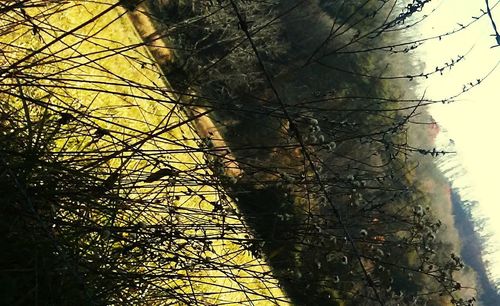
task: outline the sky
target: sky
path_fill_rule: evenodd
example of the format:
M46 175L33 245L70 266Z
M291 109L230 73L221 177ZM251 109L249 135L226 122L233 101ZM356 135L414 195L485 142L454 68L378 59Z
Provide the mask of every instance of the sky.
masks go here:
M481 79L481 83L466 93L458 97L456 102L448 104L438 104L431 106L430 113L454 143L457 153L456 157L468 173L457 185L469 185L467 197L478 202L478 206L473 212L473 218L487 217L486 231L492 234L489 243L488 254L484 254L483 259L489 262L488 268L491 280L500 280L500 189L500 156L500 47L490 48L496 44L492 25L490 20L485 16L459 33L422 45L419 56L426 64L427 70L431 70L461 56L466 57L451 69L445 70L442 76L438 73L421 84L420 90L426 90L427 98L440 99L455 95L463 90L463 86L470 82L477 83L477 79ZM484 0L442 0L432 2L422 14L429 14L426 22L421 24L417 35L426 36L447 32L473 21L473 16L480 16L486 5ZM499 5L491 11L495 20L500 27L500 5L498 0L490 0L490 6Z

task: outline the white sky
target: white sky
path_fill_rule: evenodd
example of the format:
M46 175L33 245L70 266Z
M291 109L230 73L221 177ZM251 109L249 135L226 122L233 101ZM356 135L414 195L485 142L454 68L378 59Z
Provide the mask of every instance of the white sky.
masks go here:
M471 196L480 203L475 216L487 216L490 221L487 226L487 231L494 234L489 252L497 248L495 252L483 257L491 263L489 267L492 279L500 280L500 66L477 87L457 99L461 101L446 105L440 104L431 107L431 113L438 123L446 129L450 137L454 140L458 155L468 173L467 181L471 184ZM427 89L427 98L444 98L462 91L463 85L485 76L500 62L500 47L490 48L495 42L495 38L489 35L493 33L490 20L484 17L462 33L423 46L421 50L422 58L431 71L437 66L441 66L460 55L465 55L472 46L472 51L458 64L451 70L445 71L443 76L437 75L431 78L422 86ZM481 15L480 9L485 9L485 0L442 0L434 1L435 12L426 11L430 17L421 28L422 36L446 32L460 27L457 23L466 24L473 20L472 17ZM500 31L500 5L492 12ZM490 0L490 6L495 5L499 0Z

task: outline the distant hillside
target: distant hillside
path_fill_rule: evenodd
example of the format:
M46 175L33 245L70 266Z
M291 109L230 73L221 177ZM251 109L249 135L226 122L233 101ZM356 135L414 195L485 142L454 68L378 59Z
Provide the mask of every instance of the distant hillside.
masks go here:
M477 272L482 291L478 295L482 305L500 305L500 296L487 277L486 269L480 253L477 251L482 249L481 239L478 234L474 231L474 225L470 213L466 210L462 204L462 201L457 191L458 190L451 189L451 194L453 209L453 214L455 218L455 225L461 237L462 245L461 255L465 263L471 267Z

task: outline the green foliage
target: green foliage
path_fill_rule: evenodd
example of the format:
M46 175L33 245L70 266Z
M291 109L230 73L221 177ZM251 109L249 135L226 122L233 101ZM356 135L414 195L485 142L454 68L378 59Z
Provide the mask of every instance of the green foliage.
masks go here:
M443 203L423 185L416 184L416 178L433 181L435 167L428 162L421 169L413 157L415 152L431 153L428 148L410 141L415 135L410 123L428 101L414 96L412 82L415 67L404 49L400 53L392 45L406 38L395 29L417 12L413 8L426 3L412 3L412 9L401 7L392 10L389 1L313 1L293 7L292 1L281 1L273 11L279 21L266 32L250 33L257 51L245 49L246 54L189 52L193 43L177 40L179 62L214 61L210 69L233 80L218 79L219 83L212 82L214 76L197 74L195 69L185 68L186 80L173 82L174 87L191 83L200 96L209 97L208 103L214 110L213 117L219 120L225 138L240 162L245 174L231 189L247 219L264 243L262 249L293 301L300 305L371 305L377 301L389 303L441 305L453 298L457 304L468 304L466 300L458 299L457 271L463 266L460 260L449 256L455 249L440 238L442 210L436 209ZM249 46L240 28L230 1L222 1L220 7L216 5L209 16L195 10L177 20L188 23L197 16L215 20L231 14L233 22L224 23L226 33L235 39L225 48ZM254 16L262 11L253 7L269 8L270 3L235 1L238 8L260 24L273 21L273 15ZM190 38L195 40L207 37L216 45L228 40L206 35L217 31L222 24L217 20ZM269 48L261 43L266 40L280 42L282 51L257 63L257 54L264 54ZM227 60L225 55L234 56L243 64L236 66L218 64ZM246 78L252 79L246 87L236 84ZM421 135L426 145L431 143L427 135ZM272 85L264 79L265 74L272 79ZM387 46L387 52L377 48Z

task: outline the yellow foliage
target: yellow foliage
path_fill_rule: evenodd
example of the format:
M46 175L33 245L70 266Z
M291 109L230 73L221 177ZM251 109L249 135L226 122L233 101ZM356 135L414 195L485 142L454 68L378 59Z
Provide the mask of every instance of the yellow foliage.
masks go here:
M201 271L184 269L178 271L178 278L169 278L155 285L167 288L178 286L187 294L194 293L205 303L243 305L287 304L287 300L264 261L256 258L234 241L250 234L244 223L237 217L235 204L231 202L228 216L213 216L214 203L227 196L216 188L218 184L206 180L211 174L206 157L199 147L200 142L176 97L171 94L161 73L136 34L123 8L117 7L92 21L116 2L105 0L93 2L87 1L48 2L45 6L26 9L27 19L22 23L9 23L8 18L1 20L0 29L10 28L0 39L0 64L17 72L3 77L0 87L2 98L8 99L13 107L22 108L17 73L39 77L21 78L23 94L39 102L28 111L40 117L46 107L56 113L72 112L80 128L69 138L57 139L54 151L62 161L74 162L98 156L93 166L102 180L108 179L118 172L120 184L134 184L132 194L121 190L119 195L137 201L152 201L157 198L163 200L150 210L138 212L131 209L119 209L113 225L136 224L155 225L170 217L168 207L172 205L192 213L178 216L178 224L193 223L192 217L200 224L212 224L203 232L195 228L186 229L185 235L196 238L220 235L225 226L239 228L237 232L226 232L224 239L213 244L213 250L205 252L206 259L214 265L227 268ZM161 169L166 162L179 173L179 177L151 182L145 182L148 175ZM98 224L105 224L111 220L102 219L98 212L90 212ZM151 262L150 269L158 268L159 263ZM9 18L19 19L19 15L12 13ZM77 27L90 20L88 24L72 32ZM76 213L65 218L79 218ZM124 265L125 270L134 268ZM185 182L190 182L189 191ZM123 246L111 245L116 249Z

